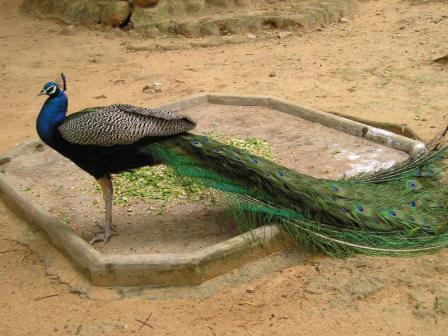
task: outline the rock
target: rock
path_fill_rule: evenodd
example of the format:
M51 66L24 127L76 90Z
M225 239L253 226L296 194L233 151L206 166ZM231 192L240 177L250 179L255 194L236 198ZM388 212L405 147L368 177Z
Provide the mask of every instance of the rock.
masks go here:
M446 55L433 60L432 62L444 65L447 65L448 63L448 54Z
M211 5L222 7L229 7L230 3L230 1L226 0L206 0L207 3Z
M202 35L207 35L205 36L212 35L218 35L220 34L220 30L218 26L215 22L206 22L208 23L204 23L200 28Z
M198 26L188 22L184 23L172 23L169 28L169 32L173 34L180 35L182 35L186 37L193 37L198 35L199 33L199 28Z
M249 5L249 0L234 0L236 6L240 7L244 7Z
M162 84L157 82L155 82L150 85L147 85L143 87L142 91L143 93L152 94L158 93L162 92Z
M134 4L138 6L147 8L148 7L153 7L157 5L159 1L160 0L133 0Z
M280 39L288 37L292 35L292 32L286 31L281 31L283 32L279 32L277 36L279 37L277 38L281 38Z
M109 1L106 6L102 9L101 16L101 22L106 25L114 27L123 25L129 20L131 12L131 8L128 2L122 1Z
M151 26L149 27L140 29L140 32L143 37L150 38L154 38L158 36L160 36L160 31L155 26Z
M69 24L79 24L89 26L99 23L101 14L97 1L76 0L40 1L30 0L28 1L24 1L24 5L27 10L41 18L51 18L59 20Z
M137 38L140 37L140 33L138 31L132 30L131 31L127 31L129 32L127 33L129 37L133 38Z
M255 39L258 37L256 35L252 34L248 34L247 37L249 39Z
M274 71L270 73L269 76L270 77L276 77L276 71L275 73Z
M184 7L186 12L189 13L196 13L200 12L204 10L206 5L204 1L202 0L189 0L184 2Z
M251 294L255 293L255 288L253 287L248 287L246 290L246 292Z
M59 20L69 24L80 24L90 26L100 22L100 9L96 1L76 0L49 0L45 1L29 0L24 0L22 3L22 8L26 11L37 16L38 17L46 19L50 18Z
M59 34L64 35L75 35L76 33L75 26L73 25L67 25L60 30Z
M107 97L107 96L103 94L98 96L93 97L93 99L106 99Z
M322 10L316 12L314 7L306 8L302 14L297 14L294 6L281 9L273 15L269 8L263 8L261 12L247 13L240 8L251 5L252 0L108 0L22 0L22 8L28 12L45 19L50 18L64 21L66 23L71 24L92 26L102 22L106 25L115 27L129 23L134 24L134 28L142 30L156 28L149 31L148 37L163 35L183 35L188 37L199 36L237 34L244 35L248 33L257 34L258 31L276 29L293 31L302 28L311 28L314 24L324 26L339 19L340 13L348 13L347 0L338 1L334 4L326 1L322 5ZM289 32L285 32L278 35L269 34L281 38L289 36ZM341 22L345 22L346 18L340 18ZM269 1L273 3L278 1Z
M342 23L349 23L349 20L347 18L343 17L338 20Z

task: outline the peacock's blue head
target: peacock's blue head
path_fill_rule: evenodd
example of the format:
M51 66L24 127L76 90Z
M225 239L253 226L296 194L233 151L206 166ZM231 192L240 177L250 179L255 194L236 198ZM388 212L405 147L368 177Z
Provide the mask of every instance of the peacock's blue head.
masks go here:
M53 82L49 82L45 84L42 89L38 96L45 95L47 95L51 97L56 96L58 95L61 90L61 89L57 83Z

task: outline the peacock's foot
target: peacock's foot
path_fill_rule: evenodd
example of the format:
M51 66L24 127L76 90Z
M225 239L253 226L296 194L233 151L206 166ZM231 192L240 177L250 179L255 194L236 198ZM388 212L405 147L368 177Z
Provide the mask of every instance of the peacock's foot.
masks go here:
M105 226L105 227L100 226L102 229L99 233L95 235L95 237L90 240L89 244L92 245L96 243L102 243L102 246L104 246L109 240L112 236L118 234L112 230L109 226Z

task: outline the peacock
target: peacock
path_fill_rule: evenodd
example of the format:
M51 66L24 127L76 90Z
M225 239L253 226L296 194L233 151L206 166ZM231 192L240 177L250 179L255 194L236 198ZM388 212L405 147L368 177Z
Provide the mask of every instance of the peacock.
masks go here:
M366 174L335 180L313 178L228 145L223 144L206 136L190 133L197 126L193 120L175 112L120 104L85 109L67 116L68 99L66 93L66 80L62 75L63 83L47 82L39 94L48 96L37 118L37 132L43 142L67 158L96 179L102 190L105 203L105 226L89 243L107 242L112 234L113 174L142 167L163 164L169 165L181 176L193 179L207 187L217 189L229 195L232 201L232 210L237 219L254 226L275 221L297 243L312 250L319 250L333 256L348 256L354 253L377 255L406 256L431 252L448 246L448 187L443 180L448 160L448 126L428 145L426 150L413 155L408 159L389 168Z

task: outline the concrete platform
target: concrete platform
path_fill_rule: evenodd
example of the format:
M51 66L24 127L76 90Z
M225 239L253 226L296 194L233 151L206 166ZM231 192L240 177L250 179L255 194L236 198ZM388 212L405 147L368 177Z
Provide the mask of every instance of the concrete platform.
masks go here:
M129 217L139 219L125 224L126 216L119 211L116 220L120 225L120 236L105 247L98 250L87 243L89 235L85 227L94 227L93 218L103 218L97 207L89 208L91 201L89 192L78 190L74 193L52 192L44 187L62 171L72 178L72 184L80 183L89 177L84 174L37 141L33 141L16 148L0 159L0 195L11 209L18 215L44 231L50 239L87 277L96 286L142 286L195 285L278 251L291 247L292 243L276 225L264 226L250 232L239 234L227 226L222 231L222 214L218 211L214 214L206 209L200 209L207 217L203 222L185 219L172 222L170 216L158 224L143 213L132 213ZM383 130L316 110L296 105L281 99L270 97L236 96L217 94L204 94L177 101L162 108L178 110L194 117L199 123L198 133L212 129L231 136L246 135L250 136L257 135L268 139L281 164L318 177L337 178L346 173L357 173L361 169L374 169L406 158L408 154L424 149L424 144ZM64 223L64 215L51 206L60 204L74 213L75 219L71 224ZM158 226L162 229L172 224L173 234L164 233L159 235L153 228ZM42 187L38 195L26 193L26 187L31 184L35 188ZM51 178L43 179L39 169L52 172ZM61 183L71 186L69 179L62 178ZM182 235L181 227L186 228L187 236ZM195 227L193 234L187 229ZM296 145L295 140L300 142L291 154ZM152 233L146 238L147 231Z

